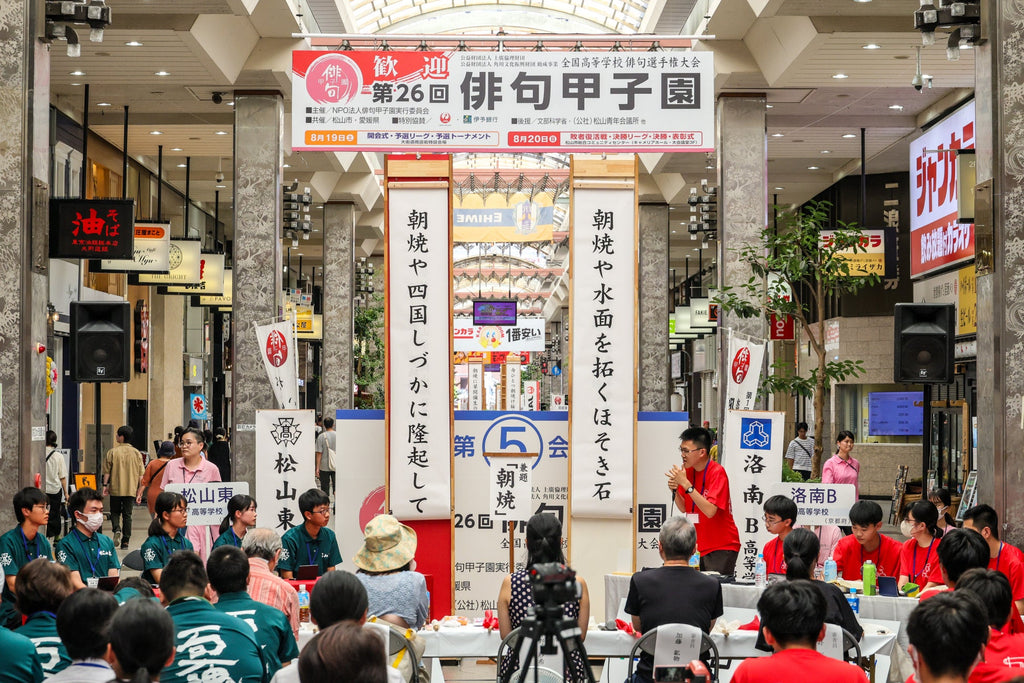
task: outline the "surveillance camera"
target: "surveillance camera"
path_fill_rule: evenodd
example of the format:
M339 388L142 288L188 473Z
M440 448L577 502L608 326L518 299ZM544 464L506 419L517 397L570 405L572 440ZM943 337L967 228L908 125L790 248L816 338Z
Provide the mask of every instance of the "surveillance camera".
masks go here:
M919 92L921 92L924 84L924 80L921 74L917 73L912 80L911 85Z
M215 104L222 104L223 100L222 93L218 92L213 92L212 97L212 102Z
M224 180L224 174L221 172L219 170L215 177L216 182L221 184Z

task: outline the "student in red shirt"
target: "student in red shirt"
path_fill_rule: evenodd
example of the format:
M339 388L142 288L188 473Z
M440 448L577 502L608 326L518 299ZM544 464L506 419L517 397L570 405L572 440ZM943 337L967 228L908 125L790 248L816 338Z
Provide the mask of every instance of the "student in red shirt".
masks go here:
M797 516L798 508L793 500L783 495L776 495L767 499L763 506L763 520L767 531L777 537L766 542L762 553L765 561L768 574L786 574L786 564L784 556L784 540L792 530Z
M908 506L901 528L903 535L911 537L903 544L901 556L901 566L898 584L900 588L909 582L915 583L922 589L931 586L940 586L944 584L940 571L937 551L942 533L937 526L938 515L935 506L926 500L919 500Z
M1009 580L1000 572L990 569L972 569L965 573L957 583L957 592L970 592L977 596L986 607L989 627L989 641L985 649L984 662L976 667L970 678L971 683L987 683L991 681L1003 681L1024 674L1024 635L1007 635L1000 630L1006 623L1009 617L1012 599Z
M978 532L986 542L990 551L990 557L988 568L1002 572L1009 579L1014 602L1018 612L1024 612L1024 555L1014 546L1000 541L998 531L999 526L997 514L993 508L985 503L971 508L964 513L963 528Z
M774 651L773 656L748 658L741 663L732 677L733 683L789 683L795 681L827 681L831 683L866 683L868 679L862 669L849 663L830 658L816 651L815 646L825 635L826 602L821 592L809 581L796 580L775 583L767 588L758 601L757 608L761 618L761 628L764 638Z
M880 533L883 523L883 510L877 502L866 500L859 500L851 507L849 515L852 533L839 541L833 553L833 557L837 565L838 576L849 581L862 580L861 569L865 561L871 560L876 567L877 576L899 577L901 544L897 541Z
M980 600L970 592L957 590L940 594L919 604L910 615L906 628L909 641L908 652L916 673L907 679L907 683L933 683L940 681L947 683L966 683L971 672L981 660L988 640L987 610Z
M961 529L954 529L947 533L940 542L937 550L940 576L943 581L942 586L926 589L920 593L919 600L925 600L939 593L958 587L960 578L967 572L974 569L983 569L986 565L988 553L987 547L978 535Z
M728 477L724 467L710 459L711 435L708 430L700 427L691 427L680 435L680 451L683 463L682 469L674 464L667 474L669 488L674 492L674 502L677 507L696 528L701 571L715 571L724 575L734 574L740 545L739 537L731 509Z

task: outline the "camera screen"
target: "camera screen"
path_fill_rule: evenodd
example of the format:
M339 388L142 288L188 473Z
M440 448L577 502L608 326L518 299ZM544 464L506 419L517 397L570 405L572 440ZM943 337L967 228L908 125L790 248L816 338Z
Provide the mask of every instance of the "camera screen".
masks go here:
M654 668L654 679L656 683L665 683L682 682L687 680L686 675L687 667L677 667L659 666Z

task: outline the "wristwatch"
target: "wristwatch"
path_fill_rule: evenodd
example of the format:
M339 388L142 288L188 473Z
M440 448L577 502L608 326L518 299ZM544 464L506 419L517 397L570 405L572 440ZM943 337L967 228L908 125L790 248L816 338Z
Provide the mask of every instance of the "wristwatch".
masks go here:
M696 488L692 485L684 491L686 492L684 493L688 494L692 493L695 489Z

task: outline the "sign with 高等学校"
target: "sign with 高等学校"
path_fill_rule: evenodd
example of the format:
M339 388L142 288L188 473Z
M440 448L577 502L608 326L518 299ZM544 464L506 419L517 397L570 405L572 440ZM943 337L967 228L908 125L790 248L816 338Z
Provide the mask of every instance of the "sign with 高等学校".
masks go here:
M217 482L213 483L172 483L167 485L165 491L180 493L187 503L188 523L191 526L219 525L227 515L227 503L234 496L240 494L249 494L249 487L247 482Z
M796 523L805 526L813 525L817 526L826 525L845 526L849 524L849 510L856 501L855 487L850 484L824 484L780 482L770 487L768 495L783 495L793 500L797 507L797 516Z

